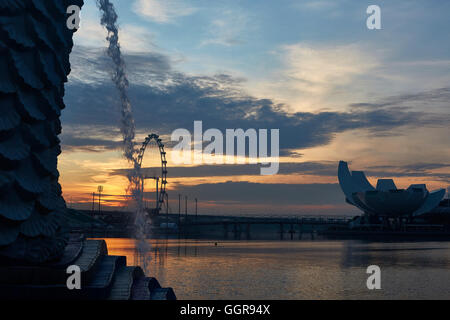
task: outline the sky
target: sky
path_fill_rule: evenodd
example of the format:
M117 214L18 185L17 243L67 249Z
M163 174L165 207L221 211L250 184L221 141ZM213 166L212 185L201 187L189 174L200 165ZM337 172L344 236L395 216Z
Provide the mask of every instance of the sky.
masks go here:
M429 191L450 186L450 23L450 2L437 0L362 1L358 0L258 0L113 0L119 18L120 40L130 82L129 93L135 119L138 143L152 132L162 137L168 156L168 190L171 212L178 212L177 194L188 195L189 211L193 210L193 198L199 198L199 214L357 214L357 210L346 203L337 181L338 160L348 161L351 170L363 170L374 185L378 178L393 178L400 189L415 183L427 183ZM74 36L74 47L71 57L72 71L66 86L65 109L62 115L63 132L61 136L63 152L59 158L60 180L68 206L91 209L92 194L100 184L104 188L103 207L128 211L126 170L130 167L121 154L119 96L111 81L111 62L105 53L107 32L100 26L100 16L94 0L86 0L81 15L81 26ZM204 129L280 129L280 169L278 175L260 176L258 164L176 166L169 159L174 144L169 137L177 127L192 131L195 120L202 120ZM381 8L381 30L368 30L366 8L374 3ZM158 167L157 154L150 149L144 160L144 167ZM146 190L149 206L153 198L153 182L148 181Z

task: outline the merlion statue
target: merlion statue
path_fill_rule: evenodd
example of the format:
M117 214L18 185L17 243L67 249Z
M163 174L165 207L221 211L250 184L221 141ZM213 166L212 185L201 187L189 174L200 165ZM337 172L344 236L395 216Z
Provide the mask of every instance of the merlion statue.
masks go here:
M0 0L0 246L0 299L129 299L136 300L159 299L177 299L171 288L162 288L156 279L147 277L140 266L128 266L124 256L109 256L105 240L88 240L79 235L66 236L63 230L66 206L58 180L57 158L61 151L58 136L61 132L60 114L63 108L64 84L70 71L69 55L73 47L72 36L76 29L67 21L73 16L66 12L73 8L81 8L84 0ZM79 285L75 291L68 287L67 270L78 270Z
M73 47L72 36L76 29L70 30L67 26L66 21L69 15L65 12L70 5L83 6L83 0L0 0L0 174L0 259L4 261L25 261L31 263L40 263L54 259L61 255L66 245L66 240L61 231L61 214L66 208L58 180L57 158L61 151L59 136L61 130L60 114L64 106L64 84L70 71L69 54Z

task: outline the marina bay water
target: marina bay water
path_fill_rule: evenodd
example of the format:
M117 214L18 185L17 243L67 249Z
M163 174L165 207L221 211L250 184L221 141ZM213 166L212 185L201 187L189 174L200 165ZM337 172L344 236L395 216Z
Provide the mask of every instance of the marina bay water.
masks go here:
M368 242L352 240L338 241L311 240L291 241L245 241L161 239L150 240L152 250L149 254L151 259L146 271L147 275L156 277L162 286L169 286L173 287L179 299L446 299L450 298L450 242ZM128 265L137 265L142 260L137 249L135 240L112 238L106 240L110 255L126 255ZM367 290L366 281L369 276L366 272L369 265L378 265L381 270L381 290Z

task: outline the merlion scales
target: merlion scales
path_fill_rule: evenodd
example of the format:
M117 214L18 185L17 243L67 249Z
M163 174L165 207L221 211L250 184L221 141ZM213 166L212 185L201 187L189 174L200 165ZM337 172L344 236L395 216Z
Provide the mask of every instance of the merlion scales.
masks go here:
M54 259L61 255L67 242L61 231L59 217L66 207L58 180L57 157L61 151L58 136L61 131L60 115L64 105L64 84L70 71L69 55L73 47L72 37L73 31L66 27L67 6L74 4L80 6L84 5L82 0L2 0L0 4L0 105L1 111L0 130L0 256L4 259L18 260L39 263Z
M141 267L127 266L125 257L108 255L106 244L103 240L86 240L81 236L67 236L62 230L66 206L58 180L57 157L61 152L59 136L61 132L60 116L63 109L64 84L70 71L69 55L73 46L72 38L74 30L67 27L67 7L74 5L81 7L84 0L0 0L0 244L0 298L97 299L175 299L174 290L161 288L156 279L146 277ZM81 290L69 290L66 284L67 271L69 266L77 266L81 272Z

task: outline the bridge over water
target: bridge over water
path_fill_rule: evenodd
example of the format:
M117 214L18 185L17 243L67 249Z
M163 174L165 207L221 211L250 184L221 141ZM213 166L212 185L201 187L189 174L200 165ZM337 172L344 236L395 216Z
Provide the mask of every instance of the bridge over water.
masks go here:
M186 234L197 231L202 227L215 226L223 227L223 234L224 238L228 238L241 239L243 235L246 239L251 239L251 233L252 227L259 225L276 226L279 234L279 238L290 237L290 239L298 238L301 239L304 233L309 233L312 237L318 230L330 227L346 226L353 217L345 216L326 216L310 215L288 216L275 215L229 216L190 216L179 217L179 232Z
M201 236L213 232L216 236L223 237L227 239L251 239L255 236L263 233L279 239L301 239L304 234L309 234L312 238L319 231L329 228L346 226L352 218L351 216L311 215L253 215L229 216L184 214L182 213L161 213L152 217L152 229L151 233L162 236L170 234L177 236ZM108 211L97 212L85 211L84 213L94 216L109 224L112 228L102 232L111 236L130 236L133 234L134 220L134 214L130 212ZM168 224L174 224L176 228L169 228Z

